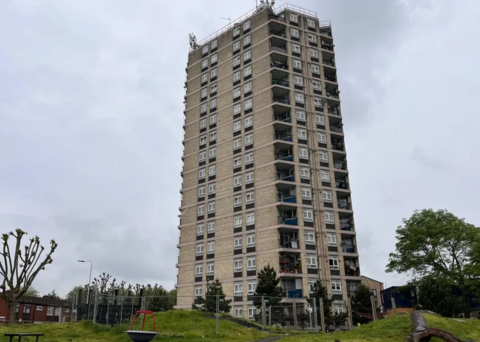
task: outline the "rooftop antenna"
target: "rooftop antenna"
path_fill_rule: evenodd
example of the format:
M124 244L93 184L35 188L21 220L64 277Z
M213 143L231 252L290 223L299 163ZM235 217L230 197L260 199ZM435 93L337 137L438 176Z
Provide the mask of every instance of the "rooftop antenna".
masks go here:
M198 48L198 46L196 38L194 34L193 33L189 33L189 43L191 48L194 49Z
M226 17L221 17L221 19L228 20L229 22L230 27L232 22L230 17L224 18Z

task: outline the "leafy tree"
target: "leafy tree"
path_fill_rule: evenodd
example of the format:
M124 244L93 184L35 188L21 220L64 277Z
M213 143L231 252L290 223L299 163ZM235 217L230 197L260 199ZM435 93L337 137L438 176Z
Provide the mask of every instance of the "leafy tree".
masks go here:
M56 292L54 289L52 292L48 293L42 297L46 298L57 299L62 299Z
M268 302L268 306L275 306L279 304L283 296L283 290L280 285L280 280L277 276L275 269L268 264L258 273L256 289L254 296L253 303L258 309L262 309L262 295Z
M465 316L470 317L469 301L473 290L479 288L478 283L480 252L480 229L460 219L446 210L433 211L432 209L425 209L421 211L416 210L411 217L403 220L403 224L396 229L396 251L389 254L389 262L386 267L387 272L405 273L418 280L425 276L434 276L441 277L450 281L452 285L456 285L461 291L465 306Z
M39 291L35 288L31 286L32 287L29 287L27 291L23 294L26 296L36 297L40 297L40 295Z
M53 263L52 255L57 247L57 243L52 239L50 243L50 250L42 259L42 255L45 249L40 243L38 235L28 241L30 242L24 246L22 253L21 243L22 238L28 233L16 228L15 232L11 232L6 234L2 234L3 246L0 256L0 280L3 276L3 281L0 287L2 291L1 295L7 304L9 315L9 320L14 322L17 303L21 296L25 294L32 285L33 281L41 270L44 270L47 265ZM14 247L12 252L9 243L10 236L14 238Z
M357 288L354 294L351 299L352 307L352 318L354 326L356 323L364 324L368 323L372 320L360 314L372 314L371 298L371 294L370 290L366 285L360 284ZM380 311L377 306L376 311L378 312Z
M324 317L325 325L332 325L336 327L345 322L347 318L348 314L346 313L338 314L332 312L333 297L329 297L327 288L323 286L321 282L317 280L314 286L314 291L311 295L309 302L310 304L315 299L317 308L319 308L320 298L323 300L323 313ZM321 319L321 314L319 309L317 311L318 321L320 325Z
M206 293L205 298L201 297L196 297L194 304L192 306L193 309L199 310L204 312L215 313L217 306L217 295L220 301L219 304L219 312L223 312L227 313L230 312L231 306L230 307L231 300L225 300L226 295L224 294L222 284L217 278L213 283L209 284L209 286Z
M65 298L68 301L73 301L76 297L78 294L80 289L81 290L85 290L83 291L84 293L85 291L84 296L86 299L86 287L84 286L75 286L73 289L68 292Z

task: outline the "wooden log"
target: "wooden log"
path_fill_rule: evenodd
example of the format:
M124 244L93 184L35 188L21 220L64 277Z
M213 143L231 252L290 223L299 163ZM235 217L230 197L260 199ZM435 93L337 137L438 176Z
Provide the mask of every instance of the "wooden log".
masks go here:
M407 338L407 342L412 342L427 341L434 337L440 338L444 341L449 342L462 342L462 340L451 334L442 330L428 327L425 319L422 313L418 310L414 310L411 314L411 318L413 327L413 333Z
M411 317L413 328L413 332L415 333L422 332L426 330L427 330L427 324L425 319L423 315L420 311L416 310L415 310L411 313Z

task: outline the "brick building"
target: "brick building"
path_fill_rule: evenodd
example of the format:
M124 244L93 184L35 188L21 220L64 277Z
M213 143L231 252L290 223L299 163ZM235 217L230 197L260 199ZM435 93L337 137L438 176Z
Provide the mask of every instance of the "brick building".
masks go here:
M69 322L72 314L72 302L68 301L41 297L22 296L17 306L15 320L18 322ZM9 314L7 305L3 298L0 298L0 324L6 322L9 318Z
M361 276L361 283L369 288L371 292L376 298L378 306L382 306L382 300L381 293L384 289L384 285L383 283L367 277L365 276Z
M361 282L348 172L331 24L329 21L319 21L315 12L289 5L273 9L268 1L199 43L192 39L188 58L186 83L182 195L177 285L179 308L190 309L193 297L205 295L207 282L217 278L222 282L224 291L232 301L233 315L252 317L255 311L250 297L255 291L258 271L269 263L277 270L286 299L307 297L317 280L321 280L335 298L333 311L343 311L348 292Z

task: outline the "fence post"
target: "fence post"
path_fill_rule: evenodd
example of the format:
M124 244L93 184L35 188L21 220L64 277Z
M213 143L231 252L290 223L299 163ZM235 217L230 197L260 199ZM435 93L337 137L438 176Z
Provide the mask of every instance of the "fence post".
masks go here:
M77 295L75 292L73 295L72 305L70 318L70 322L73 322L73 316Z
M350 330L354 329L353 328L352 308L352 306L351 297L348 297L347 306L348 304L348 318Z
M219 315L220 297L217 293L216 298L216 334L219 334Z
M371 297L371 301L372 311L373 321L376 321L377 320L376 313L375 297L372 294Z
M395 299L394 297L391 297L392 306L394 314L395 316L397 313L397 311Z
M326 331L325 326L324 309L323 298L320 298L319 300L321 323L322 330L325 334Z
M123 295L120 299L121 301L120 316L120 321L119 328L120 330L123 324Z
M297 314L296 301L297 300L293 299L293 310L294 326L294 330L297 330L298 329Z
M110 299L111 298L107 297L107 306L106 321L107 326L109 323L109 313L110 303Z
M269 309L269 324L270 328L272 324L271 320L272 318L272 308L270 304Z
M134 301L134 298L132 297L130 297L131 301L131 305L132 303L131 307L130 320L134 319L133 318Z
M93 325L97 324L96 323L96 318L98 306L98 290L95 286L94 288L94 303L93 320Z
M316 299L314 297L313 304L314 321L315 327L315 331L318 335L318 315L316 303Z
M262 296L262 331L265 331L266 319L265 313L266 309L265 300L264 296Z

